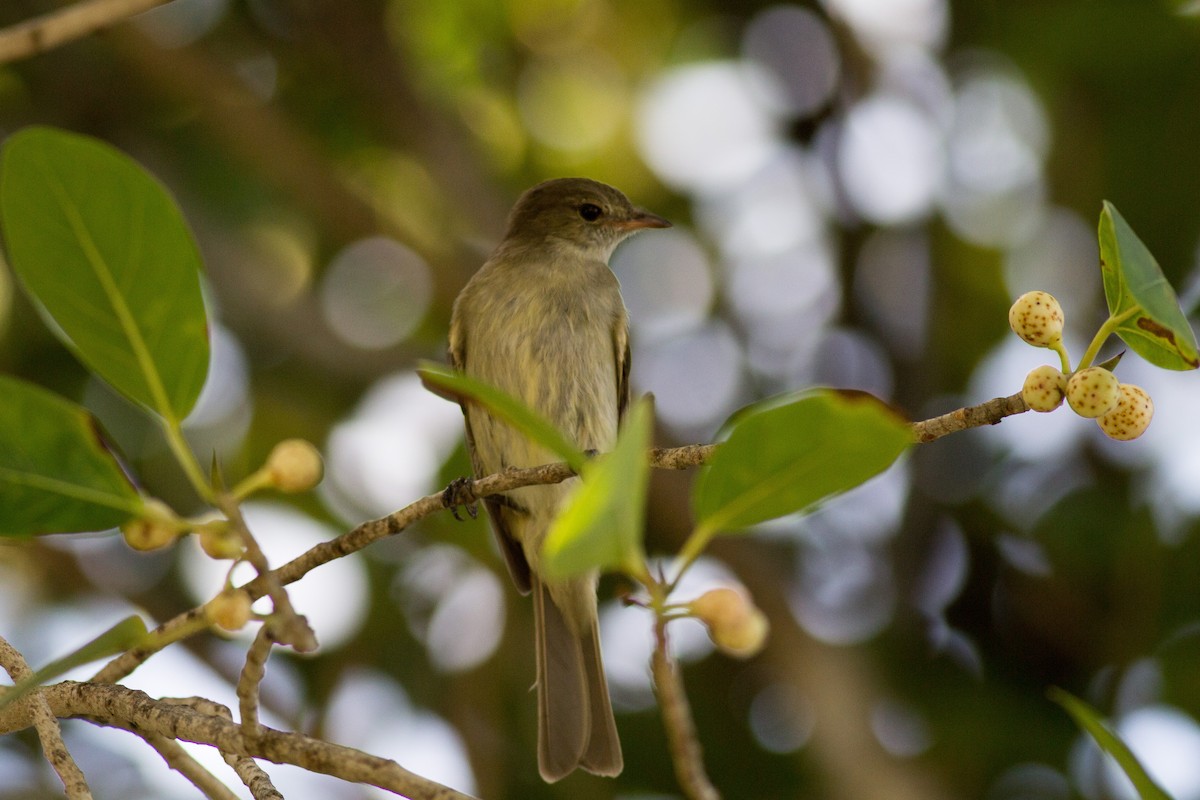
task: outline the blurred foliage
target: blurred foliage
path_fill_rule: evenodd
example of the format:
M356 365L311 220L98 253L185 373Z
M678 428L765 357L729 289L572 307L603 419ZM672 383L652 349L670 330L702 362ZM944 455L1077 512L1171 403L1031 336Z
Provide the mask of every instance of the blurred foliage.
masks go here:
M102 138L134 157L172 189L200 245L216 322L238 342L246 363L248 419L224 416L188 432L221 457L231 483L254 469L278 440L295 435L325 444L378 380L443 354L450 302L499 236L508 206L522 189L542 178L578 173L616 184L640 204L695 230L720 287L710 317L744 345L754 321L739 318L721 271L734 262L712 222L721 191L693 191L661 180L638 145L640 103L653 80L682 65L740 57L740 37L769 4L672 0L459 1L179 0L141 20L0 69L0 136L43 123ZM689 664L684 674L713 781L732 798L1015 798L1032 765L1050 772L1036 797L1116 797L1078 753L1080 734L1044 690L1060 685L1116 721L1131 709L1163 703L1200 718L1198 524L1185 503L1164 516L1148 500L1158 478L1137 441L1116 458L1091 427L1058 459L1035 463L985 445L981 430L917 449L904 467L904 500L894 526L852 550L871 559L822 562L850 546L823 538L819 521L719 542L713 552L750 590L773 624L768 650L747 664L711 655ZM1092 225L1105 198L1119 207L1191 309L1200 221L1200 19L1163 0L1038 0L942 3L903 5L913 20L931 9L950 15L943 39L920 53L945 74L920 88L932 95L952 90L979 55L1001 60L1033 89L1053 133L1044 156L1044 197ZM677 791L654 710L618 713L627 769L615 782L580 775L550 787L536 778L531 611L506 585L507 623L496 652L462 671L439 668L422 629L420 582L408 569L435 545L457 546L504 578L482 522L458 525L444 514L363 554L371 607L350 643L303 660L283 657L271 668L294 674L303 700L275 708L320 730L341 680L367 668L403 687L412 704L448 720L464 743L481 797L628 797ZM964 396L982 362L1006 336L1004 310L1019 288L1006 284L1006 248L969 240L954 221L954 203L890 224L856 213L841 185L824 186L841 302L831 323L868 341L893 377L890 401L915 418L987 398ZM0 547L7 624L25 620L14 644L38 651L37 633L58 629L40 615L119 600L162 620L191 605L182 555L114 556L108 576L85 570L87 557L41 541ZM0 369L78 400L99 417L153 492L187 509L193 497L151 427L136 422L126 401L95 386L43 322L0 267ZM431 299L409 337L369 350L348 343L323 304L324 278L347 246L373 235L392 238L427 265ZM778 112L768 127L788 145L832 162L847 113L877 88L899 84L859 26L827 11L861 4L806 5L829 23L838 47L842 81L835 96L816 113ZM894 290L924 315L922 347L906 351L851 290L876 234L894 229L923 236L929 259L929 303L909 284ZM886 625L841 641L805 617L806 589L825 562L867 581L863 597L891 597ZM688 477L656 474L648 507L650 551L673 550L689 532ZM761 363L738 362L737 405L778 389L805 388ZM417 491L396 491L396 508L468 471L461 447L445 452ZM998 503L988 492L1014 474L1038 485L1028 506ZM0 797L54 796L51 782L29 784L20 770L3 770ZM298 501L303 510L344 530L362 517L314 498ZM11 0L0 7L0 26L58 7L48 0ZM188 644L191 653L229 675L227 644L208 637ZM1103 299L1098 290L1067 310L1068 318L1103 320ZM3 741L0 756L31 759L22 742ZM652 343L648 334L634 343L635 373ZM1194 405L1193 388L1157 402ZM679 429L662 428L659 444L678 443ZM1001 424L1006 430L1034 424L1021 416Z

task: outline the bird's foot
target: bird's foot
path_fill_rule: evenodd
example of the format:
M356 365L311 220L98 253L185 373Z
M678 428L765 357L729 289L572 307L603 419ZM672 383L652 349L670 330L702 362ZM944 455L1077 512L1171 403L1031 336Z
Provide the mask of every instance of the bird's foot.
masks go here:
M477 506L477 498L474 492L474 481L467 477L461 477L454 480L447 486L442 495L442 502L444 507L450 510L456 520L463 521L458 512L458 506L463 506L472 519L477 518L478 511Z

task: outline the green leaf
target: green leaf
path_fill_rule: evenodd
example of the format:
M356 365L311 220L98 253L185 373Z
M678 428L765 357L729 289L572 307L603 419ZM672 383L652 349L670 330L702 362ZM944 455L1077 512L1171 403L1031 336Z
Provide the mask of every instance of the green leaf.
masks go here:
M647 452L651 439L652 405L643 397L628 413L613 451L586 465L582 482L555 521L547 535L543 548L542 566L548 578L560 580L591 569L630 568L641 563L644 516L650 468Z
M0 695L0 710L34 690L76 667L104 658L116 655L139 645L146 638L147 630L141 618L131 614L99 636L67 655L47 665L16 683Z
M1171 800L1170 796L1151 778L1126 744L1107 726L1098 712L1088 704L1062 689L1053 686L1047 693L1050 699L1065 709L1072 717L1082 730L1086 731L1104 751L1111 755L1133 784L1141 800Z
M562 458L576 473L581 472L587 460L582 451L547 420L515 398L483 382L465 375L442 364L425 361L420 364L417 372L425 386L436 393L458 402L469 401L477 402L487 407L489 411L523 433L533 441Z
M89 368L127 396L169 420L182 420L193 407L206 378L209 356L206 316L199 281L201 258L181 213L166 189L130 158L101 141L45 127L29 127L9 137L3 148L0 181L0 211L10 262L26 288L57 327L56 332Z
M100 530L113 527L138 514L142 501L101 437L98 424L87 410L41 388L7 376L0 376L0 510L0 536L18 536L46 533Z
M1104 201L1098 233L1103 281L1110 315L1121 320L1115 331L1133 350L1155 366L1174 370L1191 370L1200 366L1200 353L1194 333L1179 305L1177 297L1154 257L1111 203Z
M717 449L710 465L702 470L693 493L693 508L699 527L714 531L733 531L804 509L859 485L887 468L914 441L910 424L876 398L866 394L825 389L783 396L742 409L725 425L729 436Z

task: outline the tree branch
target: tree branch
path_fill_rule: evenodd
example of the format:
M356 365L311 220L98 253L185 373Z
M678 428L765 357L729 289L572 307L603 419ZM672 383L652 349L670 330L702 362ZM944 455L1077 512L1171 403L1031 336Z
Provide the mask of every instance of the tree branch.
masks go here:
M336 538L319 544L292 560L250 581L242 587L255 601L266 593L271 580L283 585L294 582L321 565L356 552L381 539L400 532L419 520L446 509L442 492L424 497L387 516L365 522ZM951 412L926 421L911 423L917 442L927 443L954 432L987 424L995 424L1005 417L1029 410L1019 394ZM555 484L574 476L574 472L563 462L530 468L506 470L471 482L469 491L477 499L528 486ZM92 680L103 682L116 682L128 675L162 646L174 640L172 634L191 624L202 609L192 609L159 626L150 639L163 644L128 651L107 664ZM652 466L665 469L683 469L707 463L719 444L695 444L672 448L655 448L649 453Z
M131 16L167 2L167 0L87 0L0 30L0 63L6 63L30 57L42 53L111 25Z
M46 703L56 718L83 717L100 724L130 730L141 736L154 735L211 746L228 755L264 759L276 763L289 764L351 782L372 785L415 800L470 800L469 796L408 771L393 761L303 735L262 727L258 739L252 743L247 740L240 725L221 715L199 712L192 704L212 704L202 698L154 700L143 692L116 685L65 681L42 688L36 696ZM28 702L20 702L0 711L0 735L24 729L34 724L34 714Z
M929 443L943 436L970 428L997 424L1005 417L1025 412L1030 409L1023 399L1021 392L1007 397L995 398L979 405L959 409L925 421L911 423L918 442Z
M18 700L13 706L26 712L39 737L45 757L61 780L69 800L91 800L92 796L85 777L68 750L63 739L58 721L47 703L38 693L34 693ZM23 656L4 638L0 636L0 663L15 683L33 674Z

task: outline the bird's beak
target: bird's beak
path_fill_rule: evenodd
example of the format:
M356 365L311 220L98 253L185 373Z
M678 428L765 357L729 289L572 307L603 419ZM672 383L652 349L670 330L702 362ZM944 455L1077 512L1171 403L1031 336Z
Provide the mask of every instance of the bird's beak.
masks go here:
M626 230L632 231L647 228L667 228L672 227L672 223L666 219L642 209L635 209L634 214L629 218L618 223L616 227Z

